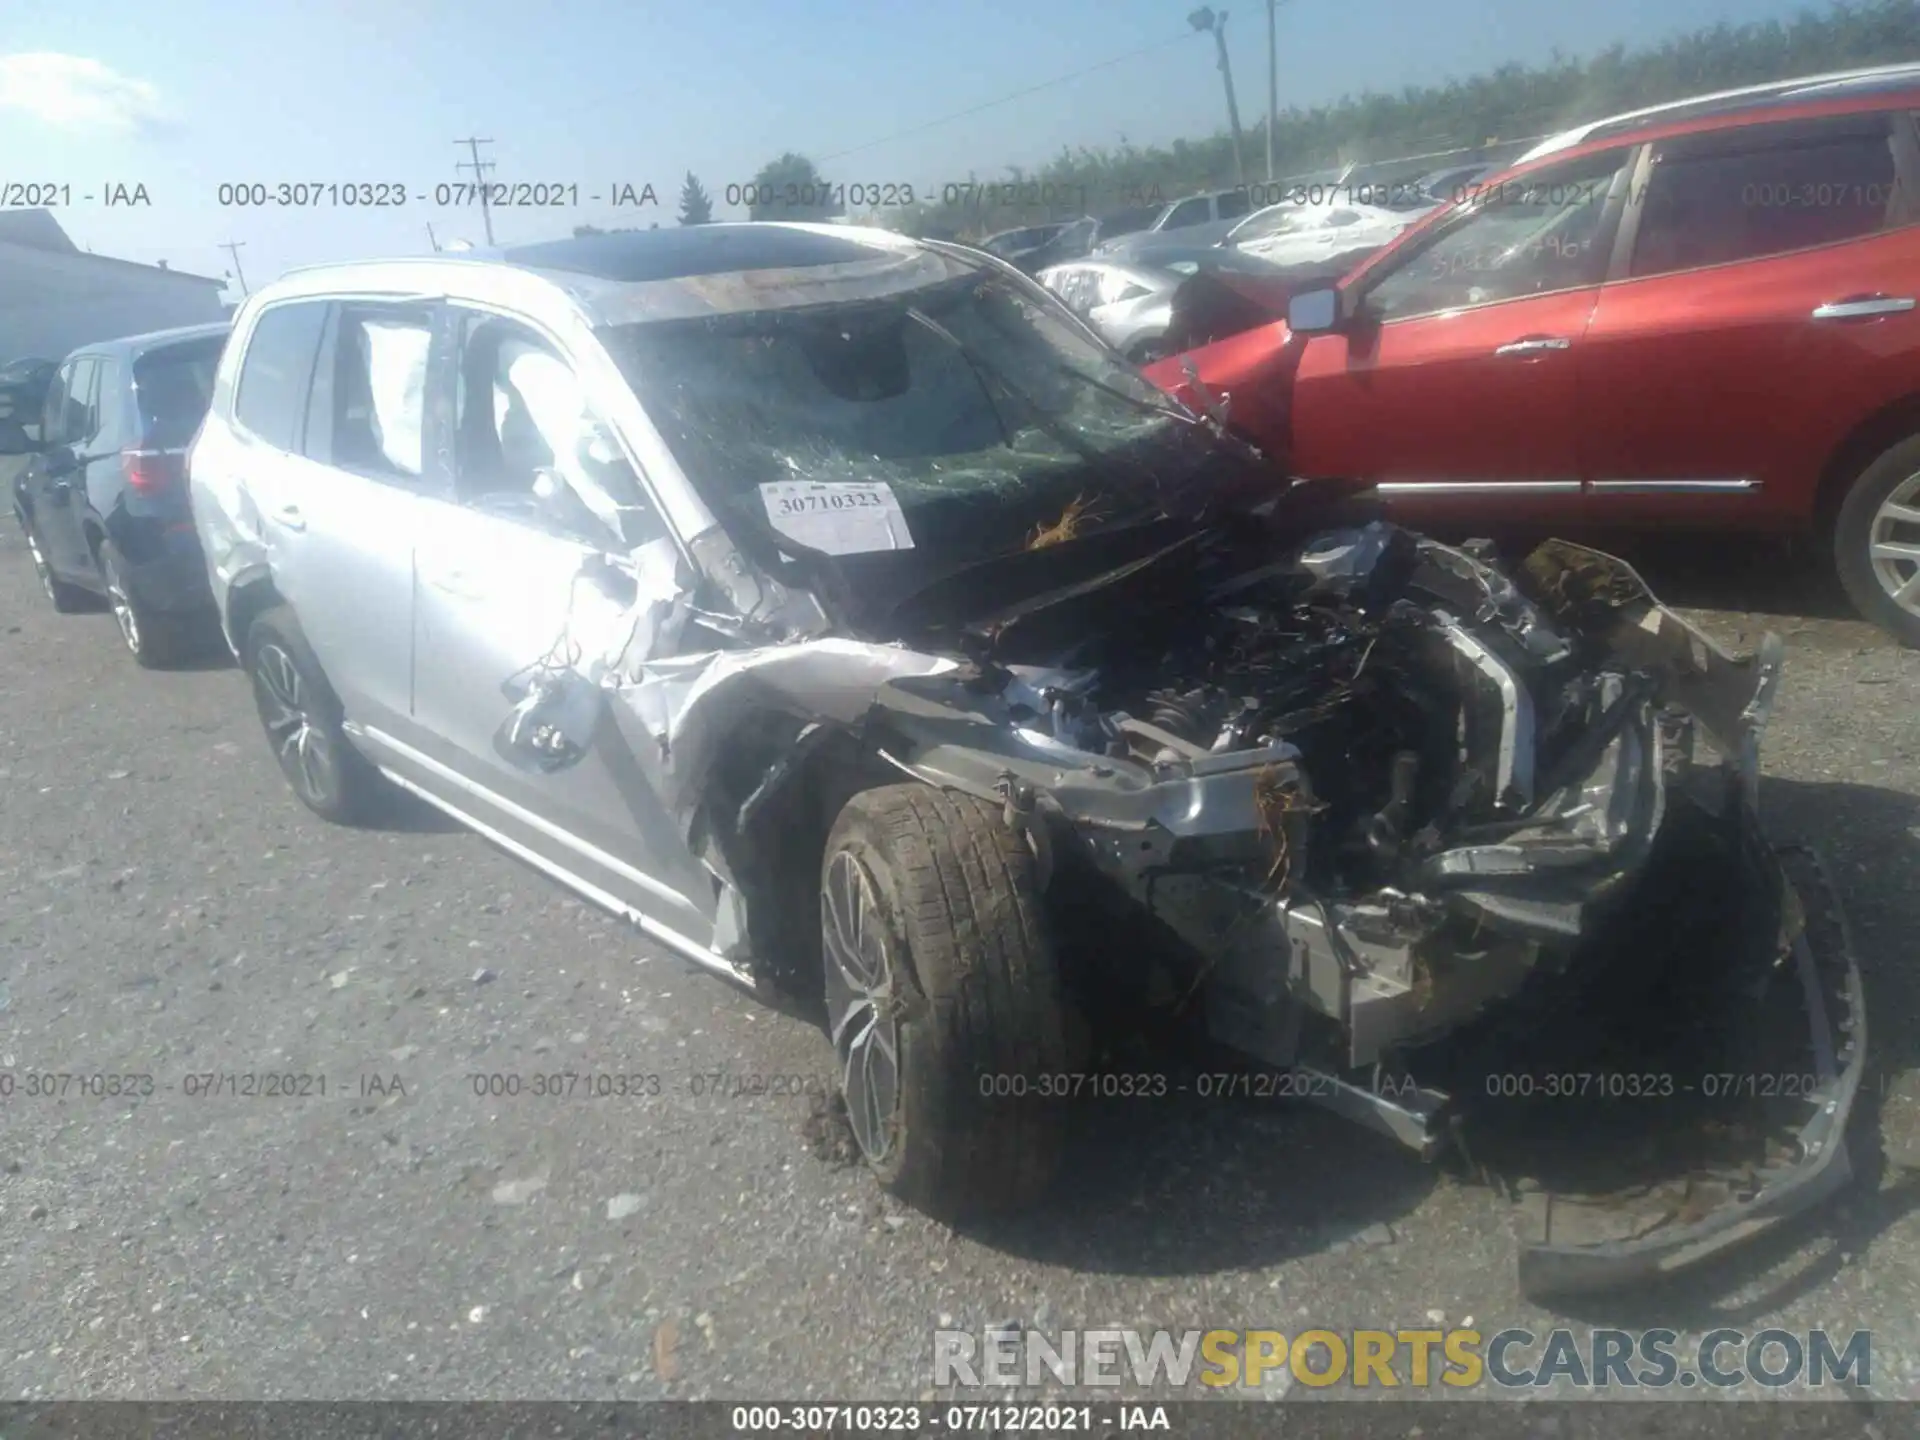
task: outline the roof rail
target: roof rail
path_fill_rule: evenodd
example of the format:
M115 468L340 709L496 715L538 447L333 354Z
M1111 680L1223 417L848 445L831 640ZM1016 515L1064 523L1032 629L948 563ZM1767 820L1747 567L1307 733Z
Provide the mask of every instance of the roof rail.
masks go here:
M1574 146L1599 130L1643 121L1652 122L1662 115L1720 101L1771 95L1790 95L1793 91L1853 81L1909 74L1920 81L1920 62L1898 62L1890 64L1797 77L1691 96L1601 118L1555 133L1526 152L1515 163L1523 163Z

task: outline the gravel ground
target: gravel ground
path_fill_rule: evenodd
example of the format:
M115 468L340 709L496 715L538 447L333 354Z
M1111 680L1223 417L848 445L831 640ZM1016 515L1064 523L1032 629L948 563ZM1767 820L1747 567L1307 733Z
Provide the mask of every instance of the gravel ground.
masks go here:
M926 1392L935 1323L1273 1328L1421 1325L1430 1311L1489 1332L1506 1324L1873 1329L1875 1395L1920 1396L1920 1227L1902 1159L1920 1159L1913 936L1919 932L1920 655L1902 652L1764 559L1723 565L1704 578L1684 559L1648 571L1730 642L1773 624L1790 642L1788 683L1769 743L1765 802L1775 834L1813 839L1830 851L1866 969L1878 1077L1859 1110L1863 1180L1842 1202L1679 1287L1550 1315L1516 1296L1505 1203L1311 1109L1170 1103L1093 1115L1063 1195L1041 1215L963 1237L885 1200L862 1171L817 1155L817 1103L805 1094L713 1098L699 1075L827 1078L829 1049L817 1031L692 973L518 862L426 815L379 833L331 829L299 808L261 744L243 677L225 665L151 675L134 668L104 615L59 617L41 600L10 522L0 546L0 1058L6 1070L153 1075L149 1098L11 1098L0 1115L0 1398L911 1398ZM478 1098L467 1075L551 1069L660 1075L661 1094L639 1099ZM324 1074L325 1097L185 1096L186 1075L220 1071Z

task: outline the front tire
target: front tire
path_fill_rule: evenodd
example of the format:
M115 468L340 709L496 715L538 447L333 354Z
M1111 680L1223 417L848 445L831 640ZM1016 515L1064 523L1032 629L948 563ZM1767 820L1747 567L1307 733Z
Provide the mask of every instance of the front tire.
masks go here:
M357 824L375 816L387 796L387 782L355 748L342 727L343 709L288 606L278 604L256 617L248 629L243 654L262 725L279 766L300 801L316 814L334 823Z
M1836 518L1833 539L1836 567L1841 581L1858 612L1910 647L1920 648L1920 434L1892 446L1868 466L1851 485Z
M1071 1064L1067 1002L1036 892L1032 855L992 807L972 798L911 783L861 792L844 806L827 840L820 882L827 1019L855 1140L881 1184L929 1214L951 1220L1024 1206L1038 1199L1054 1180L1063 1141L1062 1102L1039 1097L1042 1077L1065 1073Z

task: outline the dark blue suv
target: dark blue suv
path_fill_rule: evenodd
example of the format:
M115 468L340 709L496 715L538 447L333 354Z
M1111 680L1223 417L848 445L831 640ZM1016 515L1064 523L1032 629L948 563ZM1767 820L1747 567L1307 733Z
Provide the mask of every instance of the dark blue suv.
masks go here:
M155 332L86 346L67 357L44 385L44 398L36 412L26 390L13 390L11 408L0 394L0 454L31 457L13 484L13 502L41 585L58 611L111 607L127 647L142 666L162 668L202 645L217 625L189 503L185 474L186 451L209 406L213 377L230 328L224 323Z

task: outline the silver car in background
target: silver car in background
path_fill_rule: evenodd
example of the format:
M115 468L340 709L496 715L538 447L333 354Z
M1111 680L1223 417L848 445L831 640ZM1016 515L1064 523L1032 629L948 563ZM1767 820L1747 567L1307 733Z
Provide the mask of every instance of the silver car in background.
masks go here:
M1038 272L1035 278L1099 333L1102 338L1136 364L1147 364L1168 354L1164 344L1171 320L1174 293L1187 276L1172 270L1091 260L1054 265Z

